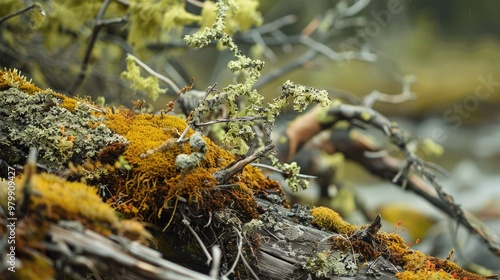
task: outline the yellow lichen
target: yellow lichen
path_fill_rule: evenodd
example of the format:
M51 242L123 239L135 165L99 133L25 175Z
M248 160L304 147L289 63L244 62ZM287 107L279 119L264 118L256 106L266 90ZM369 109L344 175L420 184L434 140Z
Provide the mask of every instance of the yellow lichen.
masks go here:
M338 213L333 210L326 207L316 207L311 210L311 215L312 213L313 219L312 224L330 231L334 231L340 234L350 234L356 230L357 230L357 227L346 222L342 218Z
M68 110L72 112L75 112L77 108L78 104L78 103L75 99L69 98L64 98L59 106Z

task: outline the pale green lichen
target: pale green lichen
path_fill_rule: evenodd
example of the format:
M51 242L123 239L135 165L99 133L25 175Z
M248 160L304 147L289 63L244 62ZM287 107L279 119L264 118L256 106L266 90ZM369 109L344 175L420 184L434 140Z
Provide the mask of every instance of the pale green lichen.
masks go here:
M274 121L274 119L289 102L293 98L293 109L300 112L306 109L309 104L314 103L319 103L321 107L326 107L331 105L331 101L326 90L321 90L301 85L297 85L290 81L286 81L282 87L282 93L279 98L275 98L273 103L269 104L268 121Z
M94 116L88 104L80 103L75 113L59 106L60 99L56 97L48 90L30 95L14 87L0 92L0 157L9 160L9 164L23 164L25 159L18 157L24 153L18 151L28 151L29 147L36 146L38 150L40 164L50 169L62 170L70 160L76 164L81 164L88 158L94 158L103 147L115 142L128 143L125 138L112 132L103 124L95 126L89 124L103 122L103 118Z
M353 255L351 251L347 251L345 254L340 251L326 251L324 252L320 252L306 261L305 265L303 265L304 268L314 274L318 278L330 278L333 276L356 276L358 271L358 267L355 260L357 256Z
M256 8L255 1L249 0L223 0L216 3L205 2L203 9L206 11L215 8L215 16L210 27L206 27L191 35L186 35L184 39L189 46L195 48L201 48L213 43L214 41L229 49L233 54L235 59L229 62L227 66L235 75L235 81L242 80L242 82L228 85L220 91L212 91L194 111L191 115L190 123L196 129L196 124L200 123L203 115L222 105L226 106L229 118L253 117L264 118L264 131L269 135L274 125L275 118L293 98L293 106L296 111L303 111L311 103L316 102L323 106L328 106L331 102L328 96L328 92L300 85L296 85L288 80L283 86L282 95L266 107L262 103L264 97L254 89L264 67L264 62L244 55L235 43L227 30L231 15L237 15L243 19L242 15L246 13L247 18L241 22L241 27L246 28L253 24L259 24L255 19L255 15L251 16L251 12ZM248 150L247 142L255 136L253 128L255 124L251 119L242 121L228 123L228 130L223 137L224 146L236 154L246 154ZM307 181L298 179L300 168L294 163L281 166L287 174L287 182L294 191L307 188ZM181 155L176 158L176 164L178 168L194 168L201 155L193 153L189 155ZM247 102L240 104L236 103L237 98ZM157 92L160 87L155 87L150 91ZM135 71L134 76L138 76L138 70L130 69ZM278 161L274 162L278 167Z
M296 162L282 164L275 156L271 155L269 157L273 166L281 170L284 174L285 181L290 189L294 192L307 189L309 185L309 180L299 178L300 170L301 169Z
M179 32L184 25L201 22L201 17L190 13L185 10L186 1L168 0L161 1L151 0L131 0L128 11L130 14L130 24L128 40L131 44L137 48L141 48L149 41L161 39L169 40L168 34L170 31Z
M189 144L192 149L199 152L194 152L190 154L181 154L177 155L175 161L176 167L181 169L185 171L190 170L198 166L200 161L204 158L207 151L207 144L199 132L195 132L189 139Z
M127 70L121 73L121 78L126 81L130 81L130 87L135 90L142 90L146 91L149 97L154 101L159 97L160 92L166 92L166 89L162 89L160 88L158 79L154 76L149 76L146 78L142 77L141 74L140 67L136 63L132 56L128 55L126 60L127 62Z
M262 24L262 16L257 10L260 1L254 0L232 0L233 3L236 9L231 9L226 12L227 23L226 25L225 32L231 35L239 31L244 31L253 26L257 26ZM217 9L216 4L212 1L205 1L203 4L201 16L202 16L201 27L203 28L212 26L217 17Z

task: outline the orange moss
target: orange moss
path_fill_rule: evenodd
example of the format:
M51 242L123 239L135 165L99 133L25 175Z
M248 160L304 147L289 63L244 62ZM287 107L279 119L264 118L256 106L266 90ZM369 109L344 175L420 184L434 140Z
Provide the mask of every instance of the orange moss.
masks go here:
M410 280L441 280L456 279L458 278L454 278L450 275L442 270L437 271L423 270L416 271L418 272L406 271L401 273L397 273L396 276L401 279Z
M113 210L109 205L102 203L101 198L96 194L96 190L81 183L75 182L68 182L54 175L46 174L34 175L31 180L31 184L35 192L41 194L32 197L31 211L36 211L40 214L44 215L47 220L55 222L61 220L79 220L85 223L102 223L107 224L111 227L118 224L118 219Z
M344 221L338 213L326 207L318 207L311 210L313 218L312 224L325 229L336 232L343 235L342 237L338 236L333 236L332 249L345 251L351 250L362 256L363 261L371 261L381 256L388 259L392 264L402 267L404 271L396 275L398 278L407 280L420 279L462 279L465 277L469 280L473 279L477 280L486 278L476 274L466 271L453 262L432 257L410 248L402 237L395 233L389 233L379 232L374 235L358 234L364 227L359 228Z
M326 207L316 207L311 210L311 212L313 219L311 223L321 228L339 233L340 234L348 235L358 229L357 227L346 222L342 218L338 213L333 210Z
M0 90L6 90L10 88L16 88L28 94L34 94L43 90L36 86L30 81L27 81L25 77L16 69L5 69L4 67L4 71L0 71Z
M68 110L72 112L75 112L78 106L78 101L74 100L76 99L68 98L66 98L62 100L61 104L59 104L59 106Z
M235 159L230 153L220 148L208 138L204 137L207 147L207 151L197 167L191 170L182 170L176 167L175 160L179 154L190 154L194 152L188 142L175 143L187 126L186 121L171 115L164 115L154 116L147 114L136 114L122 108L114 113L103 115L106 119L105 124L111 130L124 136L130 143L123 155L132 168L129 178L124 185L116 186L117 195L111 200L113 207L130 217L138 217L143 220L161 225L165 225L170 218L171 213L166 215L169 203L181 197L199 206L200 210L210 211L232 207L248 219L258 217L253 194L269 190L281 193L281 189L277 182L266 179L259 170L250 166L245 167L242 173L234 176L229 180L228 184L239 184L235 189L218 190L217 183L212 174L228 166ZM147 156L140 156L156 149L168 141L171 141L168 148L159 150ZM184 138L188 138L195 132L190 129ZM229 203L229 199L239 202L235 203Z
M71 98L59 93L55 92L51 90L48 90L51 95L57 98L61 99L61 104L60 102L59 106L68 110L71 112L75 112L78 107L78 101L75 99Z
M118 160L119 156L123 154L126 148L126 144L117 142L106 146L98 153L97 158L100 162L104 164L108 164L112 165Z
M469 280L473 279L475 280L486 279L485 277L466 271L453 262L426 255L418 251L413 250L407 245L402 237L394 233L379 233L376 238L377 238L389 249L391 262L404 268L406 272L395 275L399 278L407 280L414 279L462 279L465 277Z

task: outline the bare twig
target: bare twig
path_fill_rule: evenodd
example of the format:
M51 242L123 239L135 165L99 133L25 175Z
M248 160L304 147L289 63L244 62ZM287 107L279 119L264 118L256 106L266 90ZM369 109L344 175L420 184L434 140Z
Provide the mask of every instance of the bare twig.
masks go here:
M133 59L136 63L144 69L150 74L163 81L166 83L177 93L181 92L181 90L173 81L166 77L158 73L152 69L147 65L136 57L131 54L127 54L127 57L129 57Z
M39 10L43 17L44 15L45 17L45 13L41 7L40 4L34 3L36 4L32 4L20 10L13 13L0 18L0 25L7 20L11 18L26 12L30 10L35 8L39 9Z
M213 260L212 265L210 270L209 275L214 278L217 278L219 274L221 257L222 253L221 249L217 245L213 245L212 248L212 252Z
M122 17L118 18L108 19L104 20L102 19L111 0L106 0L101 7L96 17L94 27L89 41L87 47L84 58L82 62L81 67L76 79L67 91L72 94L83 82L85 78L88 67L93 49L97 40L98 35L102 27L113 24L127 22L127 16Z
M218 123L226 122L230 122L249 121L266 119L266 117L264 116L257 116L255 117L246 117L234 118L222 119L218 119L210 121L203 123L198 123L194 124L195 127L199 127L211 125Z
M375 102L378 101L382 102L395 104L397 103L401 103L405 102L409 100L413 100L416 98L415 94L411 90L411 85L416 82L416 76L412 75L407 75L403 80L403 88L401 93L395 95L383 93L377 90L374 90L363 99L362 104L367 107L372 107Z
M242 253L243 238L241 234L237 228L233 227L238 236L238 247L237 245L238 250L236 258L231 267L222 277L223 279L227 279L227 278L230 274L234 273L234 271L241 255Z
M287 173L277 168L266 164L257 163L253 163L250 165L257 167L265 168L282 174L286 174ZM297 176L298 178L307 179L315 179L318 177L316 176L302 174L298 174Z
M233 175L239 172L247 165L256 160L264 157L272 151L274 150L274 144L269 144L261 150L250 156L240 160L232 163L227 167L221 170L217 171L213 174L214 178L222 184L226 183Z
M207 260L206 264L208 265L212 261L212 257L205 246L202 241L198 235L190 225L190 222L182 211L180 211L180 212L183 217L182 223L188 228L193 235L196 240L200 246L207 258Z
M477 235L496 255L500 257L500 239L492 232L478 219L455 203L452 196L443 191L441 184L436 179L434 174L424 166L429 165L416 156L407 145L407 138L403 130L379 113L370 108L345 104L338 104L327 109L320 114L328 116L320 118L326 121L320 121L316 124L310 123L311 128L316 126L315 130L308 132L309 135L304 136L301 130L293 126L294 123L301 123L301 119L296 119L287 129L287 138L294 138L285 143L286 147L278 147L279 151L285 151L281 158L291 158L305 142L321 131L331 127L341 120L354 121L360 121L378 129L385 133L404 154L406 160L402 161L388 155L379 157L366 157L365 152L375 152L379 150L375 145L364 138L360 137L353 139L347 136L338 143L332 143L335 147L329 149L345 154L346 158L361 164L369 171L378 176L404 188L414 192L422 197ZM320 113L318 107L298 118L308 120ZM336 136L343 132L336 129Z

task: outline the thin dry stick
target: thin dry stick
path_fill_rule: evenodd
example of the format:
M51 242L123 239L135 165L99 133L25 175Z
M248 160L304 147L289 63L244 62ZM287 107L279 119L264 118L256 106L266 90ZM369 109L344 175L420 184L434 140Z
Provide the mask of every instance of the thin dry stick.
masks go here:
M207 257L207 261L206 264L208 265L212 261L212 257L205 246L202 241L198 235L190 225L188 220L182 211L180 211L180 212L183 217L182 223L188 228L195 238L199 244L202 250L206 256Z
M32 9L35 8L39 9L40 13L44 16L45 16L45 13L41 7L40 4L34 3L36 4L32 4L18 11L0 18L0 25L7 20L15 16L19 15Z
M234 118L222 119L218 119L210 121L203 123L198 123L194 124L195 127L199 127L211 125L218 123L227 122L249 121L266 119L268 117L264 116L259 116L255 117L248 117Z
M215 245L213 246L212 247L212 252L213 260L212 265L210 270L209 275L215 279L219 274L220 264L222 252L220 248L216 245Z
M225 183L235 174L241 171L245 166L258 159L264 157L268 154L275 148L275 144L271 144L266 146L261 150L250 156L238 161L231 164L227 167L222 170L216 171L213 175L216 180L221 184Z
M127 16L118 18L104 20L102 19L108 6L109 6L111 0L106 0L101 7L96 17L94 27L89 41L87 47L83 61L79 72L77 77L75 81L68 90L69 93L73 93L83 82L85 78L88 67L93 49L97 40L97 37L102 27L113 24L120 23L127 21Z
M239 260L240 256L242 253L242 251L243 239L241 234L237 228L233 227L233 228L238 235L238 250L236 258L233 264L226 274L225 272L225 274L221 277L226 280L228 276L233 273Z
M392 123L381 114L369 108L344 104L339 106L330 108L328 114L336 117L336 120L330 123L321 123L324 128L329 127L339 120L351 120L355 119L371 125L379 129L387 134L395 145L404 152L406 158L404 166L390 179L396 184L405 187L412 179L410 172L412 170L416 172L432 186L439 197L431 196L418 189L411 189L422 196L432 204L438 207L481 239L493 253L500 257L500 239L485 225L471 213L465 210L459 205L455 203L453 197L445 192L433 173L426 168L424 162L412 153L407 146L406 138L403 131L396 125Z
M257 167L265 168L282 174L287 174L287 172L284 172L284 171L272 166L264 164L258 163L253 163L250 165ZM297 176L298 178L307 179L315 179L318 177L316 176L302 174L298 174Z
M166 77L156 72L143 62L136 57L131 54L127 54L128 59L129 58L132 58L136 63L144 69L150 74L163 81L169 85L174 91L178 93L182 91L181 90L173 81Z

